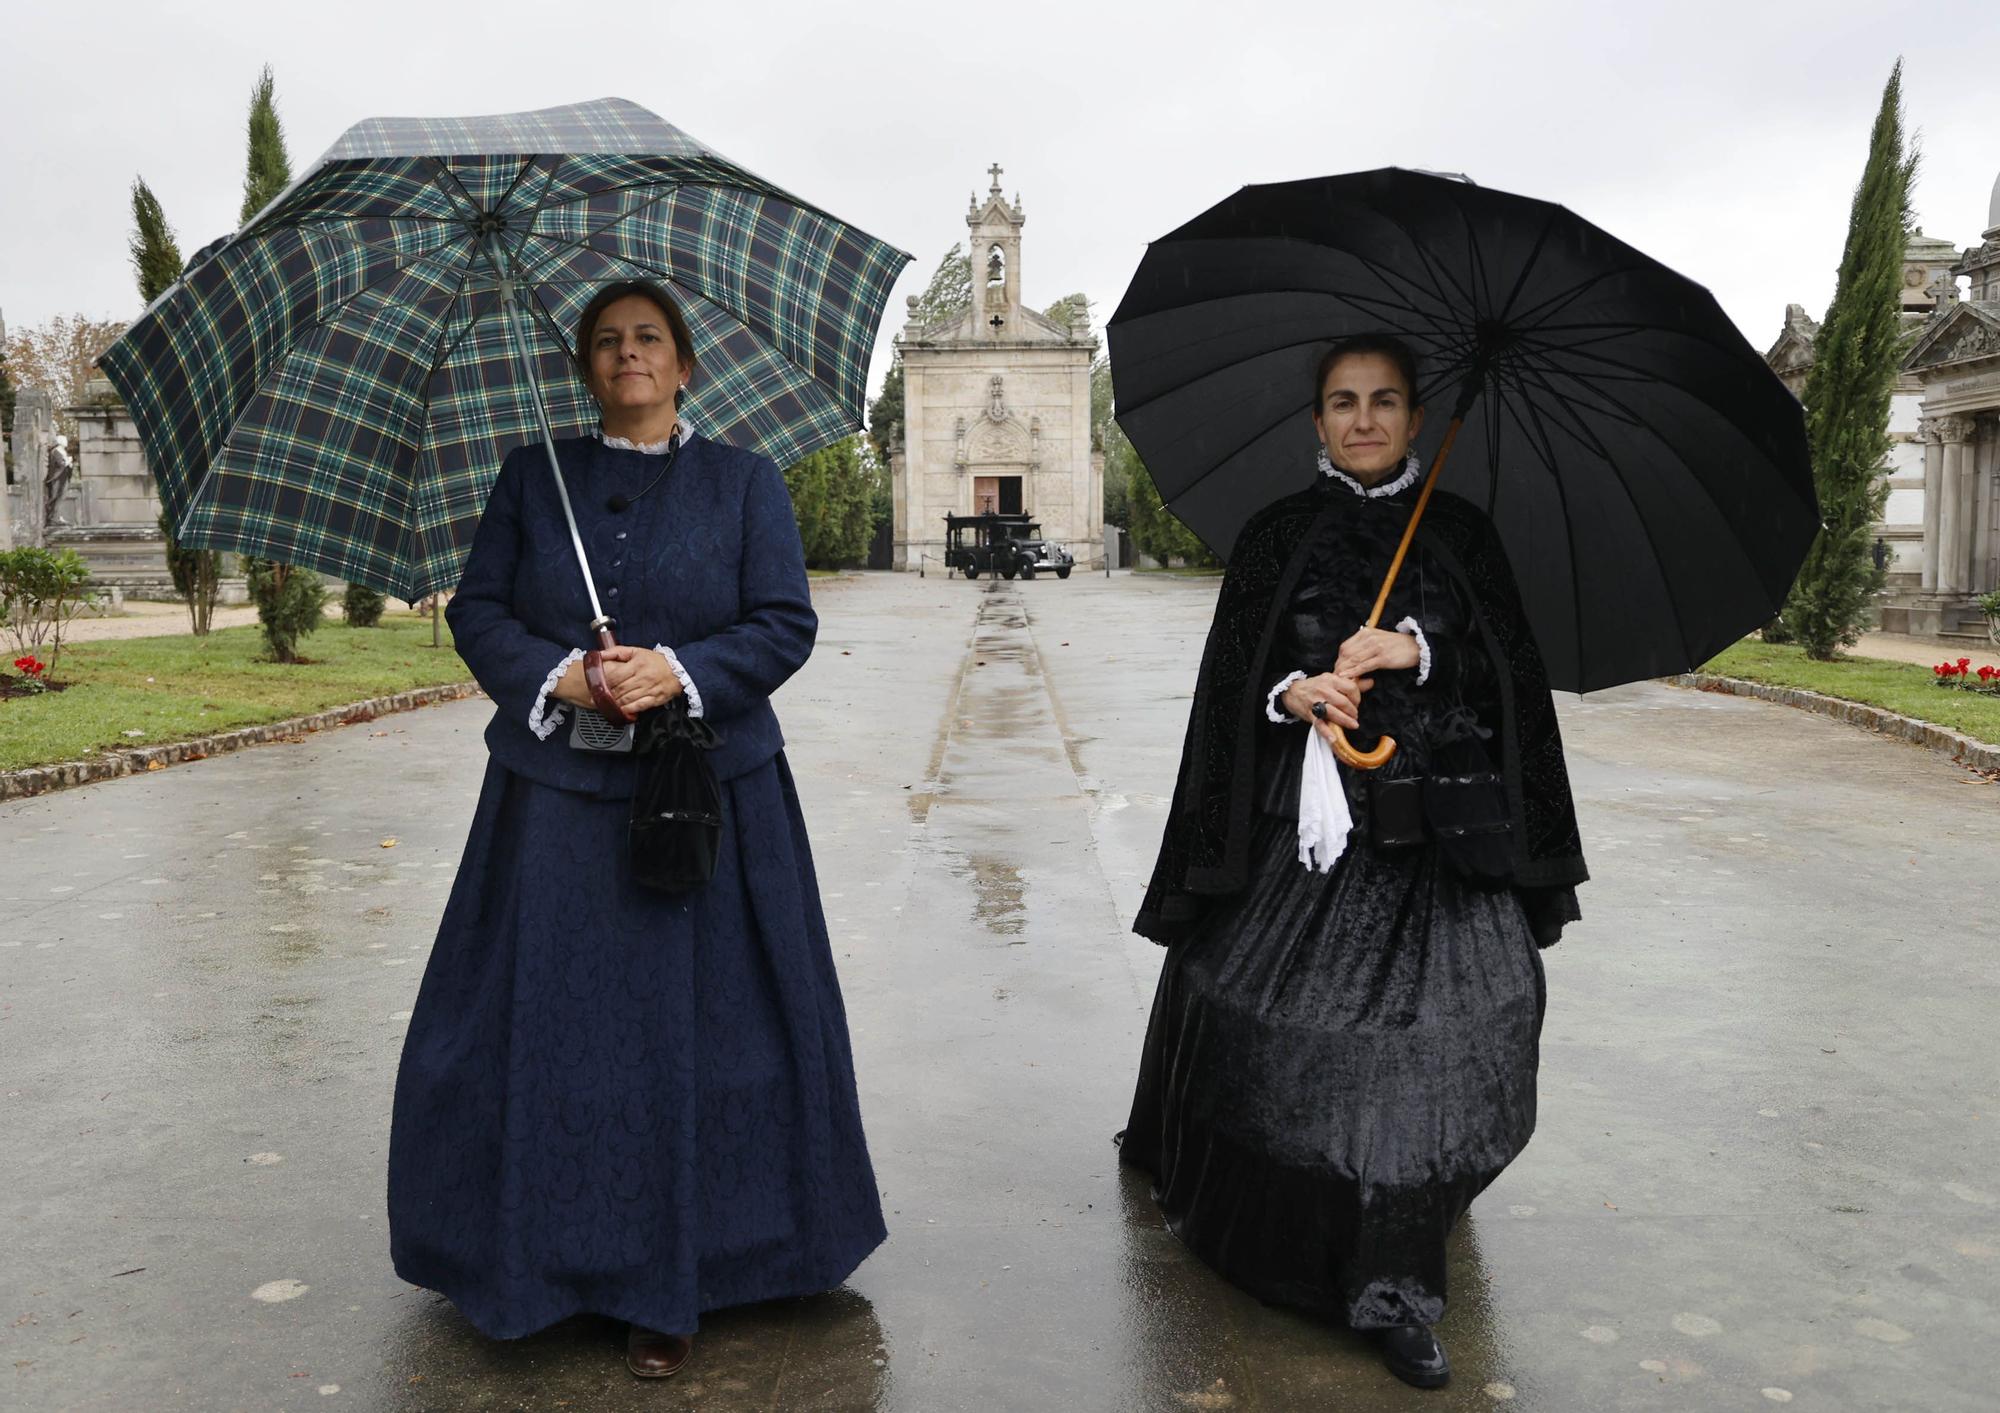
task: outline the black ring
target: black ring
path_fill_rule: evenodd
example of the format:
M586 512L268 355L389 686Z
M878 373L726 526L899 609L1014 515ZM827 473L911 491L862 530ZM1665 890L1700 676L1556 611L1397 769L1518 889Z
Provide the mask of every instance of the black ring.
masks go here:
M1326 714L1326 704L1324 700L1313 702L1311 709L1311 713L1316 719L1324 721Z

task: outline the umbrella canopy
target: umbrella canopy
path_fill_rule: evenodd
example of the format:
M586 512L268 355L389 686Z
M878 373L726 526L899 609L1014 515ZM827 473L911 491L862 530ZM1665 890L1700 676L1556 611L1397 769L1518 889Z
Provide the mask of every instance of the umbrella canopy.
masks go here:
M598 416L570 357L574 320L597 288L616 279L655 279L680 301L700 364L684 413L703 434L790 463L860 428L870 354L889 289L909 256L790 196L632 102L608 99L536 112L456 119L372 119L357 125L238 233L208 248L99 361L135 417L164 502L183 544L266 555L414 598L454 583L504 453L538 434L536 382L555 435L591 430ZM502 290L512 292L520 318L503 318ZM509 322L526 334L528 360L521 358Z
M1253 512L1314 479L1313 372L1318 357L1335 339L1380 330L1404 338L1418 355L1429 416L1417 449L1428 456L1442 443L1455 412L1465 417L1438 483L1488 512L1506 547L1554 687L1578 692L1693 668L1776 613L1819 526L1801 407L1704 289L1559 206L1429 174L1390 169L1245 188L1151 245L1107 329L1117 417L1172 511L1222 555Z

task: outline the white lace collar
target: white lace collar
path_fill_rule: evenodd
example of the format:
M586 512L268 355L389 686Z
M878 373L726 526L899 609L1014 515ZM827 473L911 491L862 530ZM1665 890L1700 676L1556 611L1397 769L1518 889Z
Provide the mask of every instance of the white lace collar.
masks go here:
M684 418L677 421L671 436L664 441L642 443L606 434L601 427L593 433L607 448L631 451L654 455L664 454L677 443L684 444L692 437L692 430Z
M1407 454L1402 471L1393 481L1380 482L1371 487L1367 487L1332 464L1322 446L1318 454L1318 466L1320 473L1344 485L1357 495L1369 498L1378 498L1394 495L1415 483L1422 470L1422 464L1414 450Z

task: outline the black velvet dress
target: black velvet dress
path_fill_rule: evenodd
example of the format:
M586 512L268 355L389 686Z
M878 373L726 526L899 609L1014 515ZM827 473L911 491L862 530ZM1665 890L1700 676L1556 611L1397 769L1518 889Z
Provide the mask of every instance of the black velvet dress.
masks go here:
M1381 623L1415 618L1447 668L1418 686L1415 671L1382 671L1362 701L1360 745L1382 730L1401 748L1376 776L1341 768L1356 828L1331 872L1312 872L1297 859L1297 797L1306 727L1272 723L1257 742L1257 799L1248 887L1222 900L1193 933L1170 946L1158 986L1122 1157L1155 1175L1155 1194L1172 1229L1203 1259L1251 1293L1368 1328L1437 1322L1446 1308L1445 1239L1473 1199L1524 1148L1535 1126L1538 1043L1545 993L1537 942L1519 891L1483 881L1431 837L1393 844L1373 802L1386 782L1490 780L1499 746L1478 722L1497 683L1462 588L1417 543ZM1409 489L1373 498L1332 522L1310 548L1275 635L1265 681L1331 669L1340 643L1365 620L1415 499Z

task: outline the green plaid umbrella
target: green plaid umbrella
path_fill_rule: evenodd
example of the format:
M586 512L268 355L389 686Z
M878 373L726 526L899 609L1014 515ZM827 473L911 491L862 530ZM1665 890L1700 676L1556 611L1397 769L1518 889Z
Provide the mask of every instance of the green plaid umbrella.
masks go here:
M685 413L706 437L756 449L785 466L860 427L869 357L890 286L910 257L797 200L631 102L608 99L538 112L458 119L371 119L352 128L307 173L233 235L207 249L99 361L136 419L164 504L184 545L247 552L317 569L412 599L454 584L504 453L536 435L574 435L595 427L598 415L572 364L567 332L595 290L613 279L654 278L680 299L701 365Z

